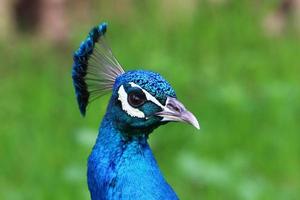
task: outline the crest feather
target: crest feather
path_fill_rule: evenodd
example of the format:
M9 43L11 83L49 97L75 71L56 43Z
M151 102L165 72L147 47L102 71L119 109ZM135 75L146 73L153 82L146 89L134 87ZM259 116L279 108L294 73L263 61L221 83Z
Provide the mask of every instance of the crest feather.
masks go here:
M89 33L89 34L85 41L82 42L78 50L74 53L73 60L73 68L72 73L73 83L75 90L77 100L81 114L85 116L87 105L92 101L104 95L112 90L115 80L118 76L124 73L124 71L116 59L113 55L111 50L104 40L104 36L106 32L107 27L107 23L103 23L98 26L93 28Z

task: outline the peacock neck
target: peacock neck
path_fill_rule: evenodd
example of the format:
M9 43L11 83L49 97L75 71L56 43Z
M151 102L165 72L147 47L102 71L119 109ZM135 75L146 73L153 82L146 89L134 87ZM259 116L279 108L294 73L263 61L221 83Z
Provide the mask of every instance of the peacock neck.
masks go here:
M88 161L88 183L91 195L93 200L104 199L161 199L159 198L166 194L160 194L154 191L161 190L161 193L171 193L175 200L176 195L164 179L160 171L156 161L147 142L148 134L140 134L136 136L128 137L118 130L108 114L106 114L102 122L96 142Z

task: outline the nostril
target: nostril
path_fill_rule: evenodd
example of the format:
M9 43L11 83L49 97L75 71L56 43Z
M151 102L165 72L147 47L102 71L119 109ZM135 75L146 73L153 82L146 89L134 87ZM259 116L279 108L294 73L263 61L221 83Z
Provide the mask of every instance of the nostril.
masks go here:
M177 106L172 104L167 104L167 107L174 111L179 112L182 110Z

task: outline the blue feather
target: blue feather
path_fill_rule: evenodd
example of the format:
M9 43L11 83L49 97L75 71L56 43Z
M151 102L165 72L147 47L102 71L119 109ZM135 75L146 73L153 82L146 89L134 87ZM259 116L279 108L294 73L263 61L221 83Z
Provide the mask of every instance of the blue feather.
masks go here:
M110 49L106 45L103 40L103 36L105 35L107 28L107 23L103 23L98 26L93 28L89 33L85 41L82 42L78 50L74 53L73 58L74 63L73 64L72 76L75 89L76 98L82 115L85 115L87 106L91 99L90 98L92 94L93 88L92 86L102 81L102 88L101 92L98 86L97 90L96 97L100 96L108 90L112 89L113 81L115 80L110 80L109 77L103 76L103 74L98 74L97 75L98 71L105 70L105 68L114 67L120 71L116 74L107 74L114 77L124 72L116 60L113 56ZM97 50L96 45L99 44L100 50ZM97 72L95 76L95 69L93 68L97 68ZM115 73L109 69L108 72ZM96 64L94 60L96 60ZM97 62L98 60L101 62Z
M87 85L84 79L87 73L88 60L93 51L94 46L98 39L105 34L107 27L107 23L103 23L97 27L94 27L90 32L87 38L84 42L82 42L78 50L74 53L73 58L74 63L73 66L72 74L73 82L77 99L79 106L80 112L81 110L82 115L85 115L86 109L87 103L88 105L89 95L90 95L87 89Z

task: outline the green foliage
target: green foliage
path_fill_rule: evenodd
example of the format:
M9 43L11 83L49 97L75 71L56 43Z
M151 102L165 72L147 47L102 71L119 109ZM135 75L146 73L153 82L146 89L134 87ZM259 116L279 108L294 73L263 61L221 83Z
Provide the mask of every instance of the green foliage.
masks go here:
M270 38L263 34L261 23L265 13L275 4L257 5L243 1L231 1L221 4L213 4L208 1L202 1L194 6L177 9L169 5L171 13L163 12L160 4L152 3L137 3L128 16L114 15L96 4L94 8L104 12L102 17L99 11L93 13L93 22L97 23L105 19L109 22L108 39L116 56L125 69L148 69L161 73L174 87L180 100L198 117L201 127L200 132L188 125L172 123L160 128L151 136L150 141L158 161L167 179L182 199L297 199L300 195L300 138L299 131L300 101L299 60L300 44L299 36L292 30L288 28L282 37ZM60 50L38 41L33 37L21 37L13 42L3 42L0 46L1 63L0 70L0 159L0 199L58 199L89 199L86 181L86 161L95 139L100 120L105 111L108 97L94 102L88 109L86 119L81 118L75 99L71 79L72 51L79 46L89 28L85 25L77 24L72 39L72 47L67 50Z

